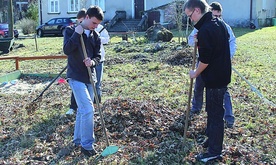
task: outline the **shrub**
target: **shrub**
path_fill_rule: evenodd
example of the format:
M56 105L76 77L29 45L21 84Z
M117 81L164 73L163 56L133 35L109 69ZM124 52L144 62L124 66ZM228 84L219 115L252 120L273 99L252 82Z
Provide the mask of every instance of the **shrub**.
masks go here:
M21 20L17 23L19 24L18 26L22 29L22 33L25 35L28 34L35 33L35 29L37 25L36 21L33 20L28 18L25 18Z
M35 21L38 22L38 14L39 16L38 10L39 12L38 8L38 4L36 0L34 1L28 5L28 9L25 14L26 17Z

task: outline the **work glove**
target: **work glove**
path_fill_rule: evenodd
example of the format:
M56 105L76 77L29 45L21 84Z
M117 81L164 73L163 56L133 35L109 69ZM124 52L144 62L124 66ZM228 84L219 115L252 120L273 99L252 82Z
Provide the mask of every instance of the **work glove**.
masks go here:
M95 61L91 60L89 57L83 60L83 62L84 62L86 67L94 67L95 65Z
M81 35L84 31L83 27L79 24L75 29L75 32Z

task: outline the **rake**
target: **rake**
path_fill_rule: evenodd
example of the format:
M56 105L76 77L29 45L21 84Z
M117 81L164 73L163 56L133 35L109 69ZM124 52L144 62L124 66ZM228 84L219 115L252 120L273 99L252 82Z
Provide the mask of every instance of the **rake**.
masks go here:
M190 114L190 107L192 94L193 84L193 78L190 78L189 96L188 97L188 104L186 112L185 126L184 129L184 137L183 141L185 145L186 142L187 132L188 126L188 122ZM195 68L195 62L197 51L197 41L195 41L193 53L192 69L193 71Z
M39 96L38 96L28 105L26 107L28 114L29 114L35 111L35 110L38 106L38 102L41 102L42 101L42 97L46 90L49 89L49 88L61 75L67 68L67 66L65 66L59 74L50 82L40 94Z
M101 154L101 156L105 157L106 156L116 153L119 149L119 147L117 146L110 146L110 145L107 134L105 124L103 117L102 111L100 107L99 100L97 93L97 92L92 76L92 72L90 68L91 67L87 67L90 82L92 85L93 90L96 103L100 116L101 123L102 125L105 138L107 147L105 148ZM80 40L81 40L81 44L85 60L87 58L88 58L85 46L83 39L83 38L82 34Z

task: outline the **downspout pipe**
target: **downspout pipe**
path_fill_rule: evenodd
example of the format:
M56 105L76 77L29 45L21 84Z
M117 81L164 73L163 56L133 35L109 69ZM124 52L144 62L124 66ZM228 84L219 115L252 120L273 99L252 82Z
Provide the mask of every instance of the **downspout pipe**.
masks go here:
M252 22L252 12L253 4L253 0L250 0L250 22Z

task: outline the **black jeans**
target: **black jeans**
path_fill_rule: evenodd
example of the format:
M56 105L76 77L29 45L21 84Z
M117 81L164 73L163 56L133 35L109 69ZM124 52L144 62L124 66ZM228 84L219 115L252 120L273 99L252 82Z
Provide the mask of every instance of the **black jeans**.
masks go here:
M206 133L208 138L209 144L208 142L209 146L208 150L209 154L216 155L221 154L222 150L223 141L224 133L224 121L223 119L225 110L223 104L224 99L224 95L227 89L227 87L223 87L221 88L206 88L206 101L207 121L207 128Z
M76 111L78 106L77 105L76 100L75 100L73 92L72 91L70 105L70 109L72 109Z

